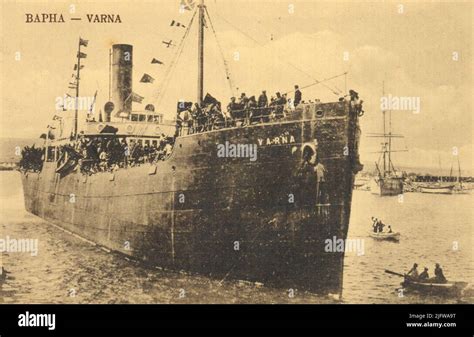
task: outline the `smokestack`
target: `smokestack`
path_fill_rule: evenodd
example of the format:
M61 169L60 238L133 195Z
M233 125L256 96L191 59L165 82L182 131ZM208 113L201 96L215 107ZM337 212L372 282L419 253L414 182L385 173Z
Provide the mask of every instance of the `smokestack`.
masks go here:
M112 52L112 62L111 71L112 75L111 94L111 100L113 104L113 109L111 112L107 113L106 120L110 121L110 115L112 112L118 117L123 117L128 118L132 108L132 79L133 57L133 46L126 44L114 44Z

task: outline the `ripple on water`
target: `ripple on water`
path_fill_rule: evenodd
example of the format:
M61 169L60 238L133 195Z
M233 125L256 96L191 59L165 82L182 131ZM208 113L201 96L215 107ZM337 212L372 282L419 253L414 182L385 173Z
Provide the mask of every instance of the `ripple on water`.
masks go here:
M0 289L0 303L337 303L334 299L296 290L295 298L290 298L285 289L274 289L230 280L222 283L202 276L188 275L144 267L113 254L109 254L70 235L24 211L19 177L16 172L9 172L9 178L5 179L4 172L0 172L2 186L0 190L0 230L3 235L20 238L37 238L39 242L39 253L36 258L25 254L2 254L4 267L11 273ZM463 280L473 279L472 235L470 206L472 202L472 196L449 196L440 203L438 197L411 193L405 195L403 204L398 203L398 198L381 198L362 191L354 191L349 237L364 239L365 254L361 256L354 254L345 257L343 303L441 303L452 300L425 297L410 293L399 298L400 278L386 274L383 269L405 272L415 261L432 269L435 262L441 263L448 278ZM380 242L369 237L370 216L380 217L402 234L400 243ZM459 250L452 250L454 240L458 242ZM474 303L470 296L467 303Z

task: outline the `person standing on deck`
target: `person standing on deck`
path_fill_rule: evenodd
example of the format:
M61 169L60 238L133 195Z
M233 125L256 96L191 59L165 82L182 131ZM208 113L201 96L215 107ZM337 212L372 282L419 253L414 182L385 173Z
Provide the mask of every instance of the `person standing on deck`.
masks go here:
M258 107L261 108L266 108L268 105L268 100L265 89L264 89L258 99Z
M297 107L300 102L301 102L302 98L302 94L300 90L298 85L295 85L294 88L295 88L294 101L293 99L294 107Z

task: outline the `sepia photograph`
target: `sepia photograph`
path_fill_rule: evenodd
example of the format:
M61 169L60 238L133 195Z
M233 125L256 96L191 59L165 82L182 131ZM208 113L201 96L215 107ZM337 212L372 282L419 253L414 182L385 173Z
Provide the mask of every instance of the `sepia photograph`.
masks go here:
M438 310L409 310L402 317L402 327L420 336L439 328L438 334L455 335L457 321L454 306L470 307L474 304L473 131L473 1L187 0L39 1L2 0L0 6L0 307L7 312L13 305L52 305L51 311L32 308L16 312L14 325L24 334L55 330L59 320L52 312L61 310L63 304L100 305L203 305L246 305L291 304L290 308L341 308L369 304L382 305L450 305Z

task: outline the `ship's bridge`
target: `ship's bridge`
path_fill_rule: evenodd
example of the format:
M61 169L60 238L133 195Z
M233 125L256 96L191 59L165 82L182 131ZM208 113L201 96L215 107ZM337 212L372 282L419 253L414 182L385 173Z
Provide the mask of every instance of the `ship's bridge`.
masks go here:
M174 133L176 124L171 121L164 120L163 114L150 111L135 111L130 113L128 118L115 118L111 121L107 122L102 122L90 121L86 122L84 133L87 135L94 135L103 133L106 126L109 126L117 129L116 135L125 136L132 138L155 138L164 134L168 136Z

